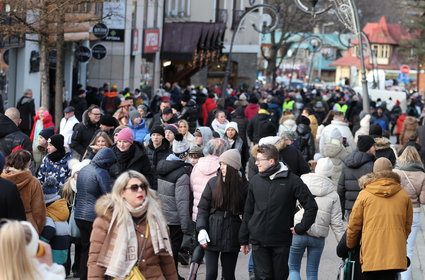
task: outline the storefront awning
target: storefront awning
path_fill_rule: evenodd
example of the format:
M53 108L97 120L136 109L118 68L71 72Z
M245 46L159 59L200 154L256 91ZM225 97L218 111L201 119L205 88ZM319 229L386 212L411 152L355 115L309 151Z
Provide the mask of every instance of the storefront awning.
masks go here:
M221 52L225 29L224 24L220 23L190 22L180 23L179 21L175 23L165 23L163 30L163 41L161 59L166 60L189 61L193 61L195 56L203 51L216 51Z

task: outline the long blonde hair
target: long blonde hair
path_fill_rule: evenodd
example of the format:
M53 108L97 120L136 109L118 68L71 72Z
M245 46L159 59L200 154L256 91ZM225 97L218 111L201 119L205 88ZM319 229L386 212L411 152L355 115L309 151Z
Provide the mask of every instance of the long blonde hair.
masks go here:
M149 222L153 217L152 213L158 213L162 213L162 208L161 203L155 192L151 189L148 181L144 175L136 171L132 170L128 170L120 175L116 180L112 188L112 191L110 195L109 205L105 205L103 209L105 215L109 208L113 208L118 210L118 221L124 221L127 216L125 211L129 211L128 210L125 204L125 201L121 195L128 183L130 179L135 178L139 179L146 188L146 196L149 200L149 205L147 211L147 217ZM165 222L165 217L161 214L161 219Z
M39 279L36 267L35 259L28 254L26 247L27 243L31 240L31 229L26 230L24 225L17 221L12 221L2 220L5 222L0 229L0 279L5 280L34 280Z
M398 163L403 165L411 163L422 163L421 158L418 152L415 147L411 146L407 146L404 150L402 154L398 157L397 162Z

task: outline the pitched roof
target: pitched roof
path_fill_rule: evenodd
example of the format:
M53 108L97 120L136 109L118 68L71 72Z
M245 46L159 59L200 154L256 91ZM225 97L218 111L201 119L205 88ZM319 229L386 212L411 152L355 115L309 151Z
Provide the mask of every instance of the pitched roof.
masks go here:
M357 68L361 67L360 63L360 59L356 56L352 56L353 47L342 57L336 60L328 66L335 66L348 67L353 66ZM406 64L402 62L403 58L396 48L390 58L389 64L385 65L379 64L377 66L378 69L391 70L396 70L400 69L401 65ZM373 68L368 57L365 57L365 65L368 70ZM411 69L416 69L416 64L409 64Z
M399 45L401 40L410 39L410 36L406 28L398 24L391 24L387 23L385 16L382 16L377 23L367 23L363 29L363 31L368 37L371 44L382 44ZM357 45L357 40L352 43Z

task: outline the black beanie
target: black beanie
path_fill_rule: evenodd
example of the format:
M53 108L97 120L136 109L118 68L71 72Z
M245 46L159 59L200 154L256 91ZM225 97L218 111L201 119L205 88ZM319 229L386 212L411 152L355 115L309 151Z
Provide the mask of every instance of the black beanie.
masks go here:
M52 126L53 127L46 128L40 131L39 134L41 136L47 140L52 136L54 135L54 127Z
M119 123L117 119L112 116L108 114L104 114L100 119L100 124L103 125L116 128L117 127L119 126Z
M358 137L358 139L357 146L359 151L363 152L367 152L375 143L374 139L371 136L367 135L362 135Z
M49 138L48 143L52 144L57 150L63 150L64 148L64 136L60 134L55 134Z
M150 131L150 135L154 134L152 133L157 133L163 136L164 138L165 136L165 131L163 127L161 126L156 126Z
M379 124L375 123L373 124L371 124L370 127L369 131L369 135L375 138L380 137L382 137L382 128Z
M303 124L308 126L310 125L310 121L309 118L306 117L301 115L299 119L299 124Z

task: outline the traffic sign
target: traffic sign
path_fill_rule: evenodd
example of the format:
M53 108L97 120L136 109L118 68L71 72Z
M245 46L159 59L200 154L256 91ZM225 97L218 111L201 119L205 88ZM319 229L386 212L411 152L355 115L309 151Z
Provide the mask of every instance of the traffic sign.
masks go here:
M94 25L92 31L95 36L100 39L104 39L108 34L109 33L109 29L104 23L100 22Z
M402 65L400 68L400 72L404 74L409 74L410 70L410 67L407 65Z
M107 50L105 46L101 44L97 44L92 47L92 52L93 58L100 60L104 58L107 54Z
M91 51L88 47L82 46L78 46L75 52L76 57L78 61L83 62L87 62L91 57Z

